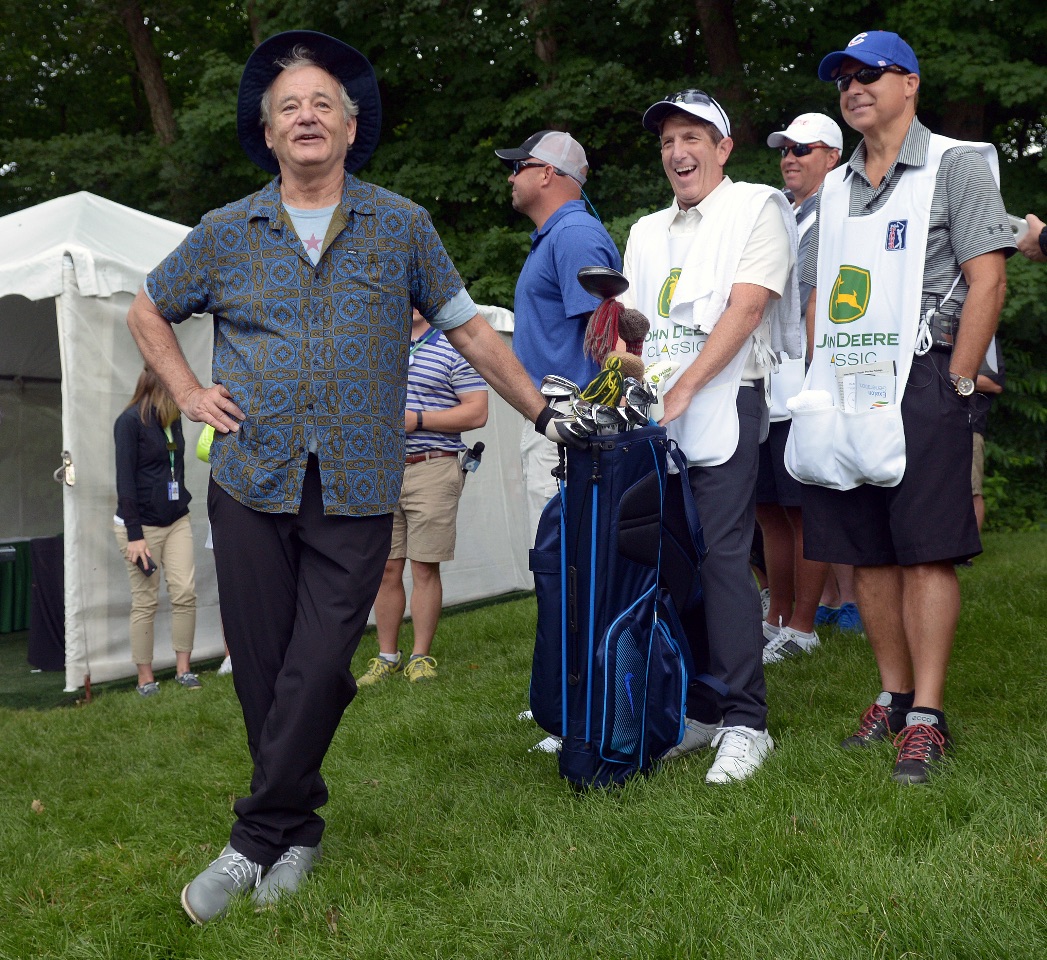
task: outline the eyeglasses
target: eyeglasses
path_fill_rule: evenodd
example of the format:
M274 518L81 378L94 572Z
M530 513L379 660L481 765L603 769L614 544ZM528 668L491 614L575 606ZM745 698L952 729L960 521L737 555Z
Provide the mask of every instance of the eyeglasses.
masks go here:
M834 148L824 145L796 144L791 146L782 146L779 148L782 159L786 158L791 151L796 158L806 157L811 154L814 149L834 149Z
M535 167L543 167L549 165L541 162L531 162L524 160L517 160L512 162L511 166L512 172L514 176L518 175L524 169Z
M847 91L852 80L857 80L861 85L867 86L876 82L887 72L893 72L907 74L908 72L896 66L886 66L882 67L866 67L852 73L838 76L834 81L840 93Z
M722 119L724 128L729 136L731 128L729 120L722 108L715 99L702 90L692 88L675 92L664 97L664 102L680 104L698 104L712 106Z

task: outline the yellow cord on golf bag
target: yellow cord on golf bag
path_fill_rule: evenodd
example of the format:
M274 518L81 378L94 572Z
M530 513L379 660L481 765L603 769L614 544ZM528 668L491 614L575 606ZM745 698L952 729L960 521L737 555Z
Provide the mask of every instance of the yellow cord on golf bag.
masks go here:
M622 395L623 387L623 375L621 371L621 359L615 356L607 356L605 363L605 367L584 389L580 395L580 399L593 403L612 407L617 406Z

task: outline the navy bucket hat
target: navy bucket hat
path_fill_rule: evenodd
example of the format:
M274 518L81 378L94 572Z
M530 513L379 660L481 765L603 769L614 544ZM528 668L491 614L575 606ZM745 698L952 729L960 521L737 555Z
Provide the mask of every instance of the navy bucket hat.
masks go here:
M252 53L245 66L239 87L237 111L237 132L240 143L247 156L262 169L274 174L280 172L277 159L266 144L260 110L262 96L281 71L275 62L289 56L295 46L302 45L308 49L319 65L340 81L359 108L355 140L346 155L345 170L353 174L365 165L377 148L381 127L381 102L375 73L368 59L357 50L337 39L316 31L297 30L277 34L262 42Z

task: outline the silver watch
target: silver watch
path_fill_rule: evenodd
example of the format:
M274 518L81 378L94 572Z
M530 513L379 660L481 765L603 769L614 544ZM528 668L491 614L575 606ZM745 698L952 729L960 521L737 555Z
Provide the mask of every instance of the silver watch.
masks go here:
M975 391L975 382L970 378L951 372L949 373L950 379L958 395L965 398L970 397Z

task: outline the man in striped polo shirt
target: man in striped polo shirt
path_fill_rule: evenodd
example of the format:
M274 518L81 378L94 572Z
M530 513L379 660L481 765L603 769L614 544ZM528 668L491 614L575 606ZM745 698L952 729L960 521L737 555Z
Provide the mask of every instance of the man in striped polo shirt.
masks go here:
M1013 249L1013 237L995 177L996 155L992 145L961 142L934 135L915 118L921 76L914 50L895 33L869 30L821 61L818 77L838 86L842 118L864 138L845 166L828 174L820 191L818 220L800 278L814 284L807 315L812 358L805 389L837 398L832 408L794 410L787 461L807 483L803 504L806 558L854 565L860 612L879 668L880 691L843 747L858 748L894 737L899 748L892 779L903 784L925 783L953 747L942 704L946 674L960 609L960 592L954 565L981 552L970 489L972 454L970 407L974 381L997 324L1005 293L1005 258Z
M405 474L400 498L393 516L392 545L374 607L380 651L357 681L358 687L376 684L402 671L411 683L435 677L437 663L429 653L442 607L441 562L454 559L458 503L466 476L458 457L465 448L460 432L484 426L488 415L487 385L438 330L431 327L416 309L413 314L405 419L407 437ZM407 606L403 577L407 558L411 561L412 590L411 611L414 633L413 652L406 664L398 647L399 629Z

